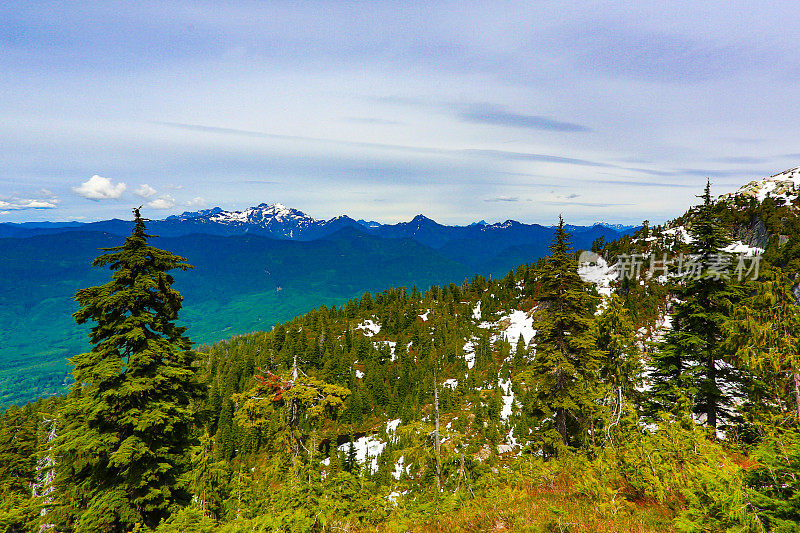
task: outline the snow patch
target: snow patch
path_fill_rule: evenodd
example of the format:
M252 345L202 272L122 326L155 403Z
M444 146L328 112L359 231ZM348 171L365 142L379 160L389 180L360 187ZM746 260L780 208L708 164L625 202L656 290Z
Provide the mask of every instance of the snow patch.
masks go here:
M400 456L395 464L394 470L392 476L397 480L399 480L404 470L404 456Z
M472 316L474 320L479 321L480 321L482 317L481 308L481 303L479 300L473 310Z
M451 390L455 390L458 386L458 381L454 379L448 379L444 381L442 385L451 389Z
M682 225L671 228L661 231L662 235L676 236L675 237L676 242L681 243L689 243L694 242L695 239L693 239L686 228Z
M475 344L470 340L465 343L463 348L464 354L464 358L467 365L468 369L473 369L475 362Z
M512 415L515 399L511 380L498 379L498 386L504 394L502 395L503 403L500 414L501 420L505 421Z
M358 439L352 442L354 449L356 463L364 465L369 461L370 470L374 473L378 468L377 458L383 451L386 446L386 443L372 437L366 436ZM337 448L346 455L349 453L351 443L347 442Z
M398 342L392 341L376 341L372 343L377 349L382 345L387 345L390 349L390 361L393 362L396 360L396 356L395 349Z
M619 277L619 271L615 265L609 265L607 261L601 256L592 252L583 252L579 259L578 274L584 282L594 284L596 289L604 298L610 297L613 291L611 284Z
M380 324L372 320L365 320L358 325L355 329L364 331L365 336L370 337L375 335L380 332L381 328Z
M516 310L501 318L496 322L483 322L477 326L486 329L497 329L501 330L510 344L514 347L522 335L527 346L533 338L537 334L533 326L533 318L529 316L528 312ZM493 340L497 339L498 335L494 335Z
M721 249L721 251L739 255L743 255L747 257L751 257L759 255L765 252L763 248L756 247L752 247L745 244L740 241L736 241L726 247Z

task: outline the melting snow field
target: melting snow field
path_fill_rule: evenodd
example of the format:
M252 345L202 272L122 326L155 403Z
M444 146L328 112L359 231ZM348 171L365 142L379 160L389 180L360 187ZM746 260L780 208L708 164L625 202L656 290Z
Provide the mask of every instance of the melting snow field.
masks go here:
M387 422L386 432L389 433L394 433L401 423L401 419L394 419Z

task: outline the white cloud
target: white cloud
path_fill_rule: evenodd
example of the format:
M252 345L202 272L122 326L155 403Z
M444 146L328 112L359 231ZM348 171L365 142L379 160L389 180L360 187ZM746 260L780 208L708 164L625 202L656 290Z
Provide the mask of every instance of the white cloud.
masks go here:
M133 193L143 198L148 198L156 194L156 190L148 184L141 184Z
M126 184L121 182L115 185L110 179L98 175L94 175L87 181L82 183L80 187L73 187L74 192L86 198L96 200L120 198L127 188Z
M162 195L154 200L147 203L147 206L153 209L169 209L175 207L176 203L174 198L169 195Z
M196 197L185 203L185 207L201 207L205 205L206 203L205 199L201 197Z
M57 207L58 199L54 197L46 199L31 199L9 198L0 201L0 209L5 212L1 214L7 214L11 211L16 211L32 209L53 209Z
M57 207L53 201L37 200L29 200L22 204L22 208L39 209L51 209Z

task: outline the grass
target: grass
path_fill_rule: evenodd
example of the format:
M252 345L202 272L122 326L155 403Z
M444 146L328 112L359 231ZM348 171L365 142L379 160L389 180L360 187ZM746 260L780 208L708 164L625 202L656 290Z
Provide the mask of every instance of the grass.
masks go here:
M412 509L399 507L386 523L378 527L377 531L392 533L404 531L423 532L491 532L570 533L616 533L620 532L641 533L674 531L672 523L674 512L666 506L623 500L611 502L596 502L575 493L569 487L559 486L550 488L528 482L520 485L499 485L486 495L462 500L457 507L429 514L416 513ZM373 527L362 531L376 531Z

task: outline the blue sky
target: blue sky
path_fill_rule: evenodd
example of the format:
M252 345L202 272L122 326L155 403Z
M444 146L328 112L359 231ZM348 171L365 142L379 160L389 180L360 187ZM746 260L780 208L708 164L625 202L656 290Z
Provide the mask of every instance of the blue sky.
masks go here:
M7 2L0 10L0 221L87 220L129 216L131 206L145 204L150 219L210 206L238 209L264 202L282 202L322 219L342 214L385 222L407 220L420 212L447 224L512 219L550 224L562 212L569 223L662 221L682 213L710 176L716 193L728 192L747 182L800 164L800 8L796 2L593 2L545 1L509 2L175 2Z

